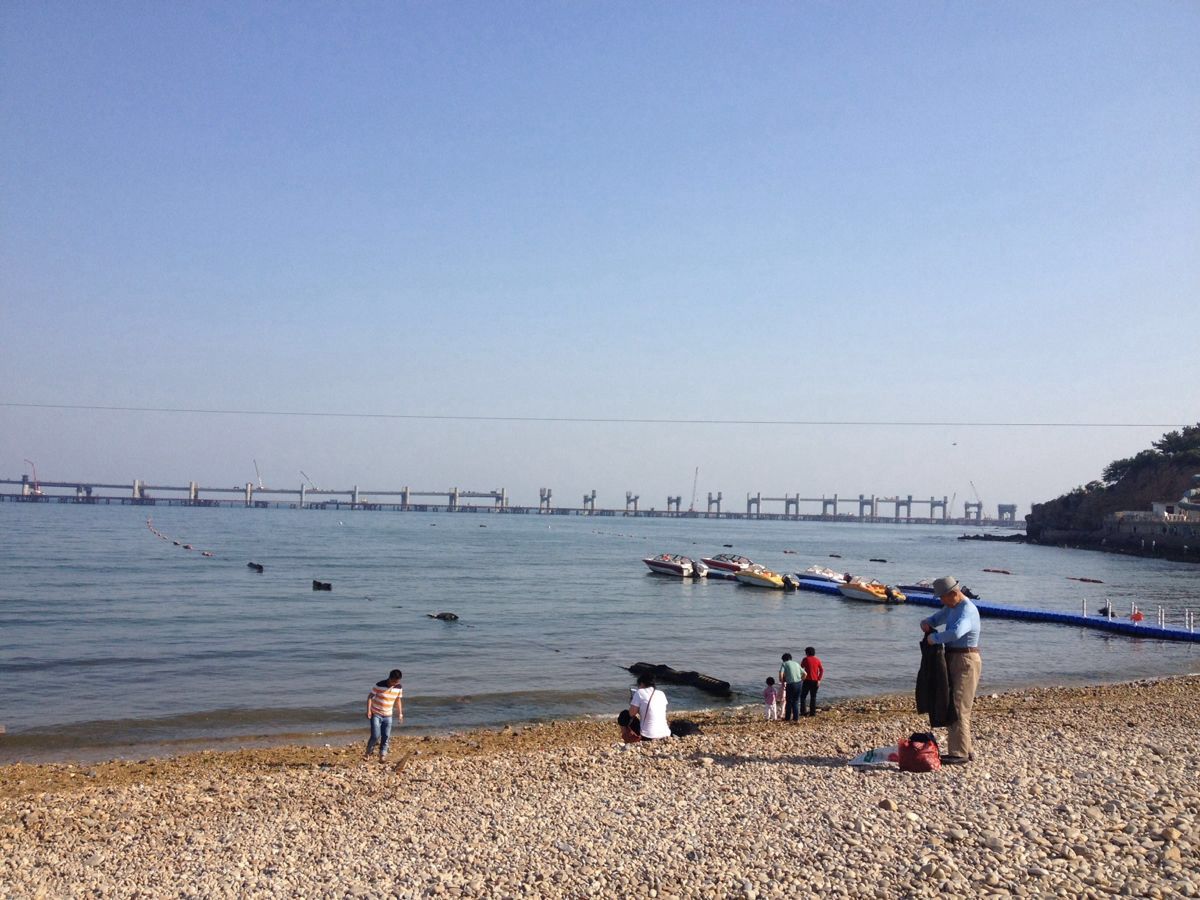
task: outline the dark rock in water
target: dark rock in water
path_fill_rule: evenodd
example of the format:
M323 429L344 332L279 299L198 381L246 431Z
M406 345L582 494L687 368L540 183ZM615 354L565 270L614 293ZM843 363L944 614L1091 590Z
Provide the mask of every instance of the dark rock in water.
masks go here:
M457 614L450 612L440 612L436 614L427 614L427 617L444 621L456 621L460 618Z
M251 561L247 563L247 567L260 574L264 572L264 565L256 563Z
M665 665L639 662L627 668L632 674L639 676L646 674L653 675L657 683L690 686L713 695L723 697L732 696L730 683L693 671L679 671Z
M998 535L989 533L981 534L965 534L961 535L956 539L961 540L1014 543L1024 543L1028 542L1027 535L1020 533L1015 533L1002 535Z
M312 582L312 591L332 591L332 584L328 582L322 582L314 579Z

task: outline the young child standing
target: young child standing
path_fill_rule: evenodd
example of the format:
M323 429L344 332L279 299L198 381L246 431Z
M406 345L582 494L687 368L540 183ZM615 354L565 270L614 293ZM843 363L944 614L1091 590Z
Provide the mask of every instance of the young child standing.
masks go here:
M764 705L765 709L765 716L767 720L774 720L778 719L779 692L774 677L768 677L766 680L766 687L763 692Z
M801 663L803 674L800 697L800 715L816 716L816 697L818 688L824 674L823 665L815 653L815 647L805 647L805 656ZM804 712L806 697L810 698L808 713Z
M386 761L393 721L393 711L399 719L403 720L402 700L403 694L401 685L402 671L393 668L385 680L376 683L368 695L366 715L370 722L370 735L366 749L365 759L369 759L375 746L379 745L379 759L381 763Z

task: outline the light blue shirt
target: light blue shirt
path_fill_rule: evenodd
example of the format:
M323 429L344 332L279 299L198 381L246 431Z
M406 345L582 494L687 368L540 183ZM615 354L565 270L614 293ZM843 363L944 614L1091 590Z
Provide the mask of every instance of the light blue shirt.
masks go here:
M968 599L964 599L954 608L944 606L922 622L935 628L945 625L945 631L928 635L930 643L939 644L954 648L979 647L980 619L977 607Z

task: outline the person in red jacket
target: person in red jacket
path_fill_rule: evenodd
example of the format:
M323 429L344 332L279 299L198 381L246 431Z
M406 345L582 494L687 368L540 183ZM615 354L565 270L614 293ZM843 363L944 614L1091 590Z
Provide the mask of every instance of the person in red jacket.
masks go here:
M805 656L800 665L804 674L801 686L799 706L801 715L816 716L816 697L819 684L823 677L824 671L821 661L815 654L815 647L805 647ZM808 712L804 713L806 697L810 698Z

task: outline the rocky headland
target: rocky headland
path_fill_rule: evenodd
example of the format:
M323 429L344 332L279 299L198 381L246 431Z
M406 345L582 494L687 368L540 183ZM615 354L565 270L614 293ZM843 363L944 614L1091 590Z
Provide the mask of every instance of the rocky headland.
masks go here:
M1101 477L1047 502L1034 504L1026 519L1026 540L1030 543L1051 544L1200 562L1200 545L1184 536L1176 540L1170 533L1147 542L1145 534L1115 529L1105 520L1114 513L1126 511L1150 511L1153 503L1177 501L1193 490L1196 476L1200 471L1200 424L1166 434L1151 447L1132 457L1112 462L1103 470Z
M610 722L561 722L439 738L398 738L389 765L362 761L359 747L279 748L94 765L12 765L0 770L0 894L17 897L672 897L711 898L1009 896L1200 897L1200 791L1194 760L1200 729L1200 680L1182 677L1110 686L1025 690L978 698L975 763L927 774L852 769L844 762L858 752L925 729L908 696L844 702L798 724L762 721L756 709L702 716L703 734L651 744L621 746Z

